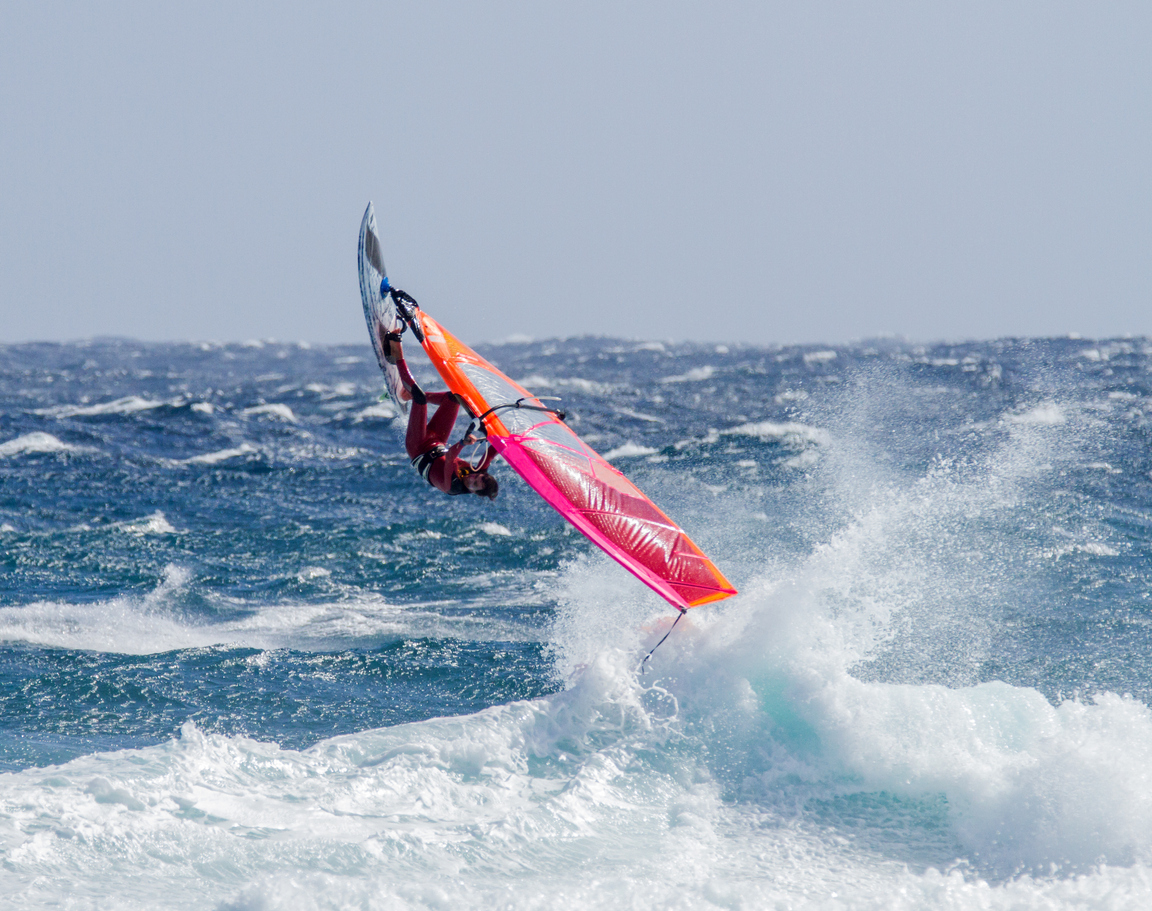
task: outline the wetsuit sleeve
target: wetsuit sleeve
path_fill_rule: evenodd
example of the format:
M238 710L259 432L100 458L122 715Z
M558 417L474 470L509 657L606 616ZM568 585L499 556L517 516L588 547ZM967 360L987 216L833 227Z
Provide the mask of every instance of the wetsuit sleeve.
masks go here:
M451 446L448 450L445 457L445 474L449 479L455 477L460 463L459 454L465 444L462 440Z

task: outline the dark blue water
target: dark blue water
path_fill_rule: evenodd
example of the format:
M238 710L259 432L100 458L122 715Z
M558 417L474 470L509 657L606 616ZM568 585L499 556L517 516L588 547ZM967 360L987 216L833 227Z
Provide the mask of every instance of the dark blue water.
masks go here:
M544 712L557 739L548 747L519 732L514 777L568 781L565 763L599 763L626 742L644 770L628 792L670 824L705 780L716 787L714 808L692 810L730 861L731 894L703 873L682 886L691 902L755 906L835 889L832 872L778 888L763 815L810 840L824 870L842 837L873 839L854 907L885 906L908 868L916 877L908 907L932 907L933 874L962 906L985 877L1010 904L1006 872L1103 861L1120 869L1089 888L1141 896L1152 831L1152 783L1112 795L1085 758L1075 774L1016 732L996 752L953 767L958 732L914 724L896 746L856 743L895 699L966 700L954 717L991 718L987 694L1010 693L1008 714L1073 753L1093 729L1131 776L1152 740L1152 604L1152 346L1145 340L1013 340L919 347L888 340L838 348L711 347L583 338L478 347L479 352L536 393L562 396L571 426L680 522L743 592L678 630L641 680L633 666L671 611L585 541L498 462L501 498L444 497L415 476L368 346L144 344L123 340L0 347L0 770L8 770L4 828L9 884L30 907L59 901L61 892L28 884L91 864L137 875L137 855L89 833L82 855L33 852L35 831L14 806L37 800L52 765L67 770L105 751L147 765L155 749L281 749L280 756L326 756L335 735L392 738L370 767L428 748L412 722L461 715L467 734L437 734L435 767L465 782L482 773L490 745L466 747L493 712ZM409 895L366 859L339 873L330 863L257 852L231 874L207 873L195 904L340 895L386 894L413 907L435 906L444 859L408 845L418 864L403 875L431 889ZM480 832L518 805L489 794L447 798L495 867L451 901L541 907L556 898L546 863L523 902L501 891L536 844L526 827L510 844ZM1097 806L1125 806L1131 820L1066 807L1007 838L994 837L1018 811L989 796L1026 765L1057 782L1018 798L1050 806L1074 779ZM644 906L669 906L662 873L639 860L652 845L613 828L599 793L585 856L627 845L617 894ZM132 785L83 772L75 786L99 812L136 813L175 797L125 797ZM250 885L278 870L339 879L283 892ZM773 781L787 769L814 785L782 810ZM1027 901L1063 903L1063 878L1030 880ZM681 750L628 739L672 724ZM212 851L182 829L165 834L176 854ZM183 879L162 874L137 897L144 903ZM843 795L884 805L860 823ZM586 718L573 706L591 686L600 706ZM742 687L756 694L755 725L743 715ZM84 830L44 804L58 832ZM456 843L422 816L422 838ZM859 727L835 723L858 697ZM392 825L348 838L362 849ZM665 748L696 771L669 771ZM497 805L491 818L466 806Z

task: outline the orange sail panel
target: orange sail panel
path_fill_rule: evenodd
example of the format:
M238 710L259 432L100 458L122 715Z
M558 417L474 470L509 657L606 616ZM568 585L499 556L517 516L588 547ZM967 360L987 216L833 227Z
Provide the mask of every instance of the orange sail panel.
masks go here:
M582 533L677 608L683 609L723 599L737 592L690 538L618 470L580 440L558 417L546 411L542 402L449 333L424 311L416 311L425 336L424 348L449 389L461 396L474 415L486 415L483 421L489 442L524 480Z

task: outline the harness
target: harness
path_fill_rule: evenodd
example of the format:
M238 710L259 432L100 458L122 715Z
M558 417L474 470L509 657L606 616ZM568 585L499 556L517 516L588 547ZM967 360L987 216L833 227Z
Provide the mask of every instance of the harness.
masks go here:
M437 459L446 455L448 450L443 444L436 444L430 449L412 459L411 463L413 467L422 478L430 484L433 484L430 475L432 466Z
M432 486L435 486L430 476L432 467L439 458L445 457L449 449L441 444L436 444L430 449L411 460L412 466L422 478ZM463 483L463 479L467 474L471 473L467 466L461 465L452 479L449 492L450 495L460 495L470 493Z

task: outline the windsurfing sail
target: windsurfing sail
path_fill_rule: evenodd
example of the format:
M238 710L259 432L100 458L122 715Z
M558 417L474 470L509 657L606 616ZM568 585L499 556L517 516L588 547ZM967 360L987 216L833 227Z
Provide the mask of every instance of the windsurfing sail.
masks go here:
M481 422L489 442L525 482L583 534L660 595L681 610L736 595L736 590L680 527L667 516L618 470L579 439L571 429L535 395L519 385L453 336L422 309L414 311L424 335L424 349L449 389L463 398L471 414Z

